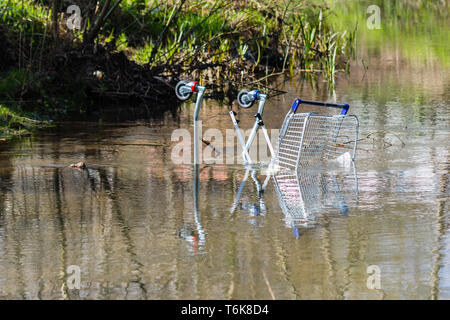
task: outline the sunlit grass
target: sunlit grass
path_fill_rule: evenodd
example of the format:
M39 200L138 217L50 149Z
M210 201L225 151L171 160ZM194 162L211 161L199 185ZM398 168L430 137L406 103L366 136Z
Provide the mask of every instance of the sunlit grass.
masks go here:
M18 113L13 111L9 108L0 104L0 138L6 138L11 136L26 135L30 134L34 130L45 127L49 126L49 122L34 120L24 116L19 115Z
M30 1L14 1L2 0L0 3L0 13L1 23L7 25L11 26L14 30L22 32L37 32L43 30L45 25L49 24L49 10L45 7Z
M98 37L100 43L105 44L113 42L117 51L122 51L139 64L147 64L151 67L166 64L191 62L195 60L207 63L213 61L217 63L226 63L237 54L241 61L249 60L254 63L253 72L259 64L269 64L262 58L270 56L279 60L269 62L293 72L297 69L317 69L327 73L329 69L330 57L334 57L335 70L342 70L349 53L353 47L354 37L351 32L337 31L333 30L327 20L329 15L326 8L303 0L284 0L275 2L267 0L236 1L210 0L187 1L181 6L182 0L174 1L160 1L122 0L117 11L109 17ZM50 26L51 8L44 6L42 1L11 1L0 3L0 13L4 24L17 32L40 33L35 41L40 39L43 30ZM60 32L64 32L75 41L81 41L79 33L60 28Z
M166 63L191 62L196 59L218 63L227 62L236 55L241 61L250 60L254 64L253 71L260 64L268 64L263 58L276 51L280 54L279 63L283 70L290 70L293 74L297 69L308 70L321 70L326 73L331 69L335 72L344 68L349 54L354 47L355 36L353 30L335 32L326 19L330 15L325 7L313 5L304 0L282 1L223 1L201 0L193 2L186 2L176 17L178 2L149 1L145 9L137 10L139 1L122 1L120 14L111 20L110 24L115 26L114 30L126 30L116 35L120 50L124 51L122 39L127 38L128 47L133 47L131 57L139 64L149 63L153 66ZM335 64L332 69L329 65L332 60ZM327 77L333 81L335 77ZM117 23L122 24L119 29Z

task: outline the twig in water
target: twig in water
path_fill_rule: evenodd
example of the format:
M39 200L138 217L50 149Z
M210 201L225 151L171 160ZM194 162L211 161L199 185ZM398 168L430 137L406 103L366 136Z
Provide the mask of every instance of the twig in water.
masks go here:
M275 300L275 296L273 292L269 282L263 269L262 273L263 271L263 276L267 286L270 294L273 300Z
M406 144L405 143L398 135L394 133L389 131L384 131L378 131L372 132L366 135L366 137L356 140L359 141L365 140L371 138L369 137L375 134L390 134L394 136L401 142L402 148L405 147ZM388 142L384 140L383 140L383 142ZM390 145L392 145L391 143Z
M216 154L215 158L216 156L216 158L221 154L220 151L217 150L212 143L203 139L202 140L202 141L205 145L210 147Z

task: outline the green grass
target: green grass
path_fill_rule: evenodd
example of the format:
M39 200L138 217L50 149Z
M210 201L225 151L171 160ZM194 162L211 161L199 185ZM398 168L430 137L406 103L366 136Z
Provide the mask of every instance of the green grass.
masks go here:
M233 60L237 68L242 66L246 60L251 59L254 64L252 71L258 71L258 65L266 65L265 57L276 50L280 55L278 66L281 71L290 70L292 74L297 70L320 70L327 74L331 60L335 71L344 69L354 42L354 31L335 31L326 20L330 14L326 7L303 0L261 1L215 1L209 0L187 1L178 13L178 7L171 5L166 1L148 1L142 10L143 1L125 0L120 3L120 10L115 13L105 26L100 40L105 43L111 41L110 37L113 33L117 50L126 52L130 58L140 64L148 64L152 67L165 64L182 64L187 67L193 62L216 63L228 63L232 69ZM220 74L227 75L229 70L221 70ZM327 77L334 81L334 77Z
M40 32L44 30L49 21L49 9L29 0L20 1L6 0L2 0L0 3L0 20L2 24L9 25L13 30L21 32Z
M164 1L122 0L119 6L108 19L98 37L99 42L105 44L113 42L117 50L126 52L130 58L141 64L150 63L152 67L169 63L184 63L193 60L227 62L236 51L245 47L246 54L259 63L265 63L261 58L272 50L281 54L283 68L320 69L326 71L330 56L334 55L333 42L337 51L335 62L337 68L342 67L355 39L350 32L336 32L327 21L329 14L327 8L321 5L322 1L312 4L305 0L282 0L278 1L260 0L242 1L208 0L186 1L183 6L177 7L181 1ZM44 6L48 1L11 0L0 3L0 11L1 23L17 34L31 36L36 48L45 38L45 34L50 28L51 8ZM75 41L81 41L79 32L71 33L62 23L59 30ZM228 50L226 55L222 54L224 49Z
M14 136L20 136L27 135L31 134L34 130L45 128L50 126L50 123L45 121L37 121L21 115L11 110L7 107L0 104L0 138L5 139L10 138Z

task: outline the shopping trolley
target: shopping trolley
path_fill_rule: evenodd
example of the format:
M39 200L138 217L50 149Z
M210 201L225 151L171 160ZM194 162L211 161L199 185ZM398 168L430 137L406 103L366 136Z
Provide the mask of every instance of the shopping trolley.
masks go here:
M354 161L357 144L359 127L358 118L354 115L347 115L349 104L338 104L296 99L286 115L280 131L277 147L274 151L262 118L263 111L267 96L256 90L243 90L238 93L237 101L242 108L250 108L256 100L259 100L259 106L255 118L255 124L246 143L242 137L234 111L229 111L243 150L244 163L252 163L248 152L259 128L261 127L272 157L270 165L275 171L286 170L297 172L299 168L313 165L323 161L337 159L347 153ZM296 113L301 105L306 105L340 109L340 113L336 115L319 114L315 112L303 113Z
M334 177L325 170L320 174L315 171L321 162L329 160L336 160L346 155L351 159L353 164L357 145L359 126L357 117L353 115L347 115L349 104L338 104L296 99L286 115L281 128L276 148L273 148L263 120L263 113L267 96L256 90L241 90L237 98L239 105L243 108L250 108L255 101L259 101L258 109L255 115L255 122L247 141L242 136L234 110L229 112L242 147L244 163L254 164L248 152L260 128L270 149L271 159L269 166L273 170L268 172L273 176L281 207L287 220L295 222L302 221L307 224L314 220L316 209L307 203L323 203L340 196L339 185ZM199 142L197 123L205 88L194 82L180 81L175 88L176 96L181 100L188 100L194 92L198 92L196 100L194 116L194 161L196 177L198 176ZM335 115L322 114L315 112L302 113L298 112L300 105L306 105L330 108L340 109L340 113ZM263 194L268 182L269 174L263 184L256 183L256 172L252 170L252 178L257 186L260 202L258 211L265 212L265 205ZM235 211L240 202L241 193L249 174L249 166L247 170L231 209L231 214ZM339 203L342 215L346 213L347 209L345 201L339 199L333 203ZM198 181L197 177L194 188L197 204L198 198ZM357 185L356 173L354 181Z

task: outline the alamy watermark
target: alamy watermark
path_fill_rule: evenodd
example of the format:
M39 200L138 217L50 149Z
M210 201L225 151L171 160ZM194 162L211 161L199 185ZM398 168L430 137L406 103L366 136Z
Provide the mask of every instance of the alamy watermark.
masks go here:
M79 290L81 287L81 268L77 265L71 265L67 267L66 274L68 275L66 280L67 288L71 290L75 290L75 289Z
M199 151L199 163L212 164L242 164L244 161L242 155L243 149L238 139L235 129L225 129L225 136L221 130L214 128L209 128L203 134L202 121L197 121L199 137L197 143ZM171 151L171 159L174 164L193 164L194 144L193 137L190 131L186 129L177 129L172 132L171 141L176 142ZM270 150L264 136L263 132L259 131L256 136L254 142L248 151L250 157L253 162L270 162L271 158L270 154ZM270 129L269 132L270 141L273 146L277 144L279 133L279 129ZM252 129L244 130L239 130L245 139L249 137Z
M375 5L371 5L367 8L366 13L371 15L366 19L366 22L367 28L371 30L374 29L381 29L381 10L379 6Z
M378 290L381 289L381 270L379 266L377 265L370 265L369 267L368 265L366 272L369 276L368 276L366 284L368 289L374 290Z
M67 8L66 12L71 15L67 18L66 24L69 30L80 29L81 29L81 20L82 20L80 7L76 5L71 5Z

